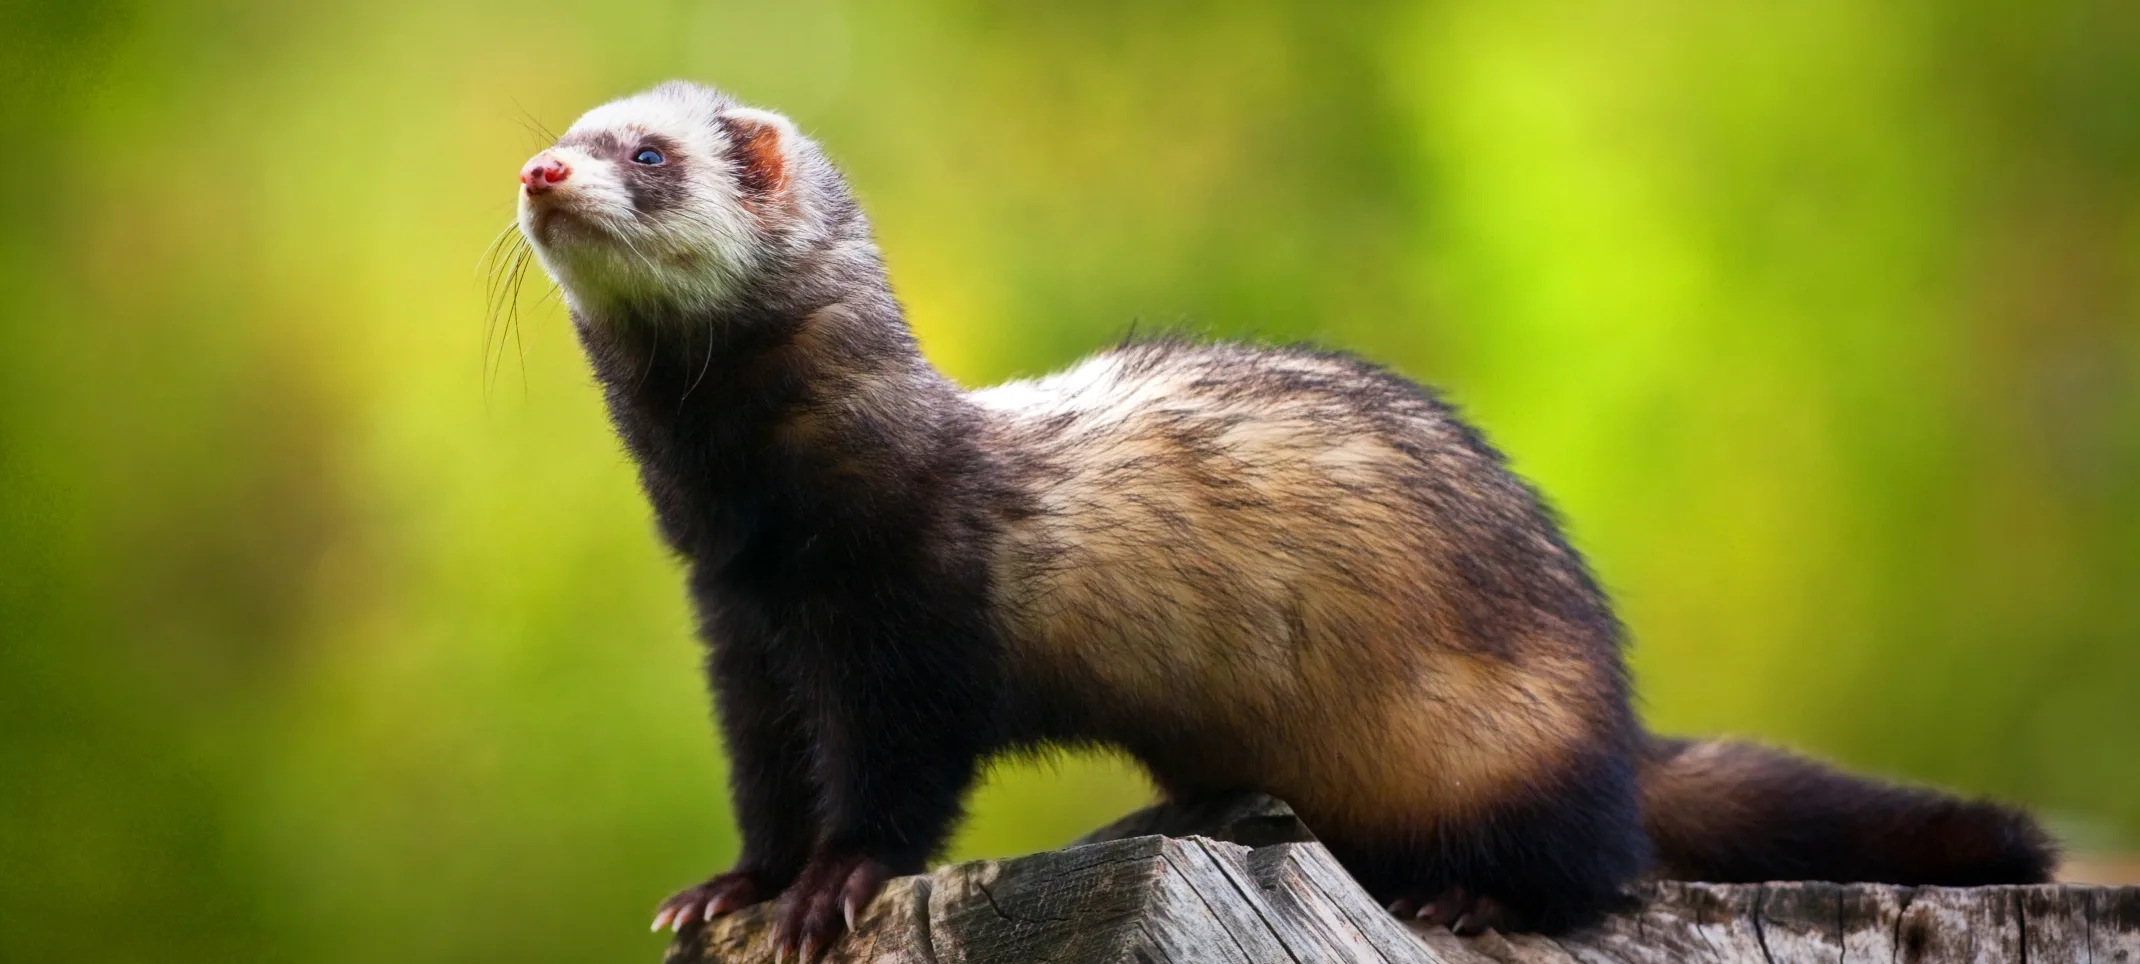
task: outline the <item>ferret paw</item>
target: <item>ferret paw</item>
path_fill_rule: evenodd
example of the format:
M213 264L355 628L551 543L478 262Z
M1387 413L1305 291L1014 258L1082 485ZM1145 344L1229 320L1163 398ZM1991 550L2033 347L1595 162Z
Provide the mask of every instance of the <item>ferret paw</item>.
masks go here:
M853 855L822 855L813 859L793 884L782 894L772 933L777 960L786 961L793 953L801 964L809 964L846 931L852 929L856 921L893 874L890 866L872 857Z
M1452 887L1430 896L1404 896L1391 902L1387 907L1395 916L1414 919L1433 926L1445 926L1458 935L1471 936L1490 930L1506 930L1510 925L1512 916L1504 905L1490 897L1473 894L1460 887Z
M759 903L771 896L756 874L748 871L731 871L714 876L703 883L679 892L660 903L651 928L657 932L667 926L679 932L687 922L709 921L718 916Z

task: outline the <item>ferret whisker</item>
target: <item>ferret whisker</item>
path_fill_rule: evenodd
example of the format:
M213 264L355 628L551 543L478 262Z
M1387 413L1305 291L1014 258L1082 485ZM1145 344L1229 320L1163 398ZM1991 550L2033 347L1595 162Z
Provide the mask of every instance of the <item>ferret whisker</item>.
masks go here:
M514 108L520 112L522 126L529 128L531 132L539 134L547 141L554 142L558 140L557 136L548 129L535 115L514 99Z
M633 390L636 394L643 387L650 374L656 360L659 356L660 342L660 326L655 326L652 332L652 346L647 354L647 363L634 383Z
M503 243L489 255L490 266L487 270L489 281L496 282L503 271L528 243L519 233L515 232L504 236Z
M513 306L509 317L507 326L512 335L523 391L523 399L527 396L528 386L522 330L524 326L520 319L519 305L527 271L527 262L532 259L530 255L522 258L521 265L516 274L513 287Z
M628 236L620 232L616 235L625 245L648 269L651 281L659 278L659 271L651 260L646 257L632 242Z
M486 326L485 336L486 354L489 339L505 308L503 301L510 278L516 264L531 251L524 239L516 233L506 237L504 243L490 255L491 264L485 276Z
M684 404L703 380L710 369L716 337L715 333L709 329L707 333L707 348L704 360L700 371L678 401L678 412L682 410Z
M528 246L526 239L517 233L501 232L497 240L504 240L504 245L485 254L491 263L486 276L485 295L487 321L484 340L484 354L487 359L489 352L489 340L498 320L502 307L500 300L503 293L504 283L513 264L524 254L533 251Z
M494 390L497 376L501 370L505 344L505 335L511 331L517 314L518 282L523 276L533 253L531 249L524 247L515 250L500 276L494 309L485 334L483 363L485 392Z
M486 285L487 315L482 345L482 380L486 397L494 384L492 357L492 341L501 335L500 326L510 309L510 301L516 296L511 287L511 281L515 274L524 270L526 260L533 254L523 237L515 234L498 253Z
M484 271L484 265L506 240L510 236L516 235L519 227L517 217L509 222L489 241L476 261L475 268L478 272Z
M519 261L513 276L511 301L506 322L506 331L512 336L519 361L524 393L526 374L525 370L524 349L521 339L520 307L521 296L528 267L532 259L532 254L525 254ZM504 354L504 346L502 340L499 349L501 370Z

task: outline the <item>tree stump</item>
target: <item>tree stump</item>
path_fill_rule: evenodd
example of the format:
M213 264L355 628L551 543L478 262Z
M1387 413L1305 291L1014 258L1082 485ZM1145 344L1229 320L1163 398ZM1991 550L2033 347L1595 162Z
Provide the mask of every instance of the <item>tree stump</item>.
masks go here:
M933 964L1097 964L1123 962L1336 964L1643 964L1686 961L1719 964L1796 964L1800 962L2076 962L2080 964L2140 964L2140 887L2033 886L1950 888L1796 882L1749 885L1649 882L1635 888L1643 906L1586 931L1554 938L1493 932L1468 938L1398 920L1372 901L1280 801L1247 795L1193 806L1163 805L1134 813L1059 851L1003 860L973 861L894 881L822 961ZM704 925L688 925L669 946L666 964L755 964L774 960L765 935L769 904Z

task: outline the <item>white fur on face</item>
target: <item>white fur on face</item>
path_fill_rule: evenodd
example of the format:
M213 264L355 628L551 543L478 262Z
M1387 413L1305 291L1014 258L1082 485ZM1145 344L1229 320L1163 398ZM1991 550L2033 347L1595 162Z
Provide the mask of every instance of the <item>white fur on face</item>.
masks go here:
M670 84L589 110L545 153L571 168L567 178L539 196L519 192L519 224L546 272L562 287L568 306L601 315L626 306L688 313L715 307L748 277L768 251L761 216L746 207L722 117L774 123L784 151L793 143L793 126L777 115L739 107L716 91L688 84ZM653 211L636 208L625 165L650 135L665 140L669 164L681 165L680 194Z

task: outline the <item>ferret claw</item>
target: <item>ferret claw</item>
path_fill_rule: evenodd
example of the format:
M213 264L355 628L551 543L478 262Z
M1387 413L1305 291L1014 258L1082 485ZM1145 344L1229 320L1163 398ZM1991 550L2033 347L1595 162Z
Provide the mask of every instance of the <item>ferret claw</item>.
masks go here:
M744 893L732 888L722 890L707 902L703 914L703 920L710 921L717 917L740 909L754 902L755 893Z
M819 855L782 895L771 935L780 951L800 950L799 964L811 964L820 953L829 952L845 932L852 932L892 872L885 863L859 854Z
M660 905L652 927L657 932L667 926L679 933L685 924L711 920L718 916L759 902L760 882L751 871L729 871L673 895Z
M1397 897L1387 905L1392 914L1402 918L1408 918L1430 927L1444 927L1461 936L1472 936L1490 930L1503 930L1511 924L1507 907L1492 898L1474 893L1462 887L1452 886L1430 894L1420 891Z
M1461 887L1450 887L1428 897L1412 896L1400 897L1389 904L1392 913L1400 917L1408 917L1430 927L1445 927L1459 936L1472 936L1490 930L1504 929L1509 923L1507 910L1503 905L1489 897L1472 893Z

